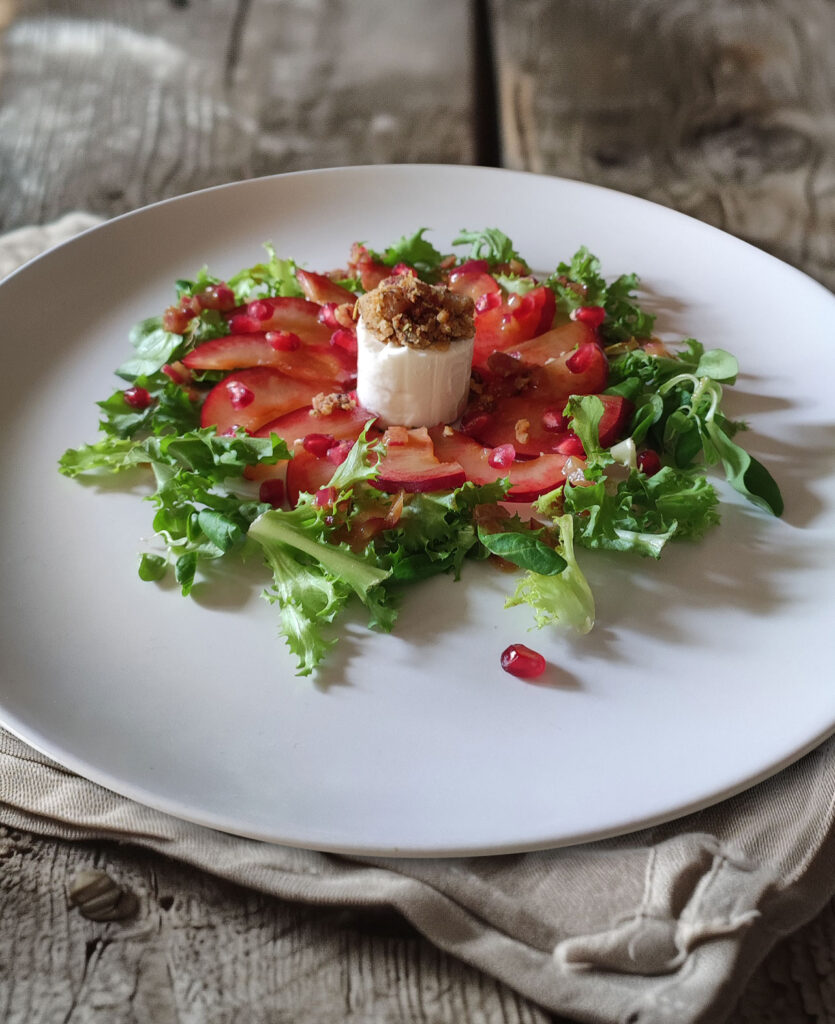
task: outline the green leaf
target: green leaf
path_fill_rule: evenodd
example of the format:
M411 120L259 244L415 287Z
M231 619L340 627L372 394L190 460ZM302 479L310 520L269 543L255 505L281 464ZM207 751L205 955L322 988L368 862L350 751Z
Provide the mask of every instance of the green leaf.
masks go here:
M478 537L482 544L491 552L522 568L544 576L556 575L564 570L567 564L564 558L540 539L537 534L526 528L521 532L511 530L495 533L489 533L479 528Z
M714 349L706 352L702 355L694 371L695 377L706 377L724 383L731 384L735 383L739 370L738 361L733 355L722 349Z
M140 322L131 331L130 340L136 351L135 356L123 363L116 371L117 375L132 382L137 376L154 374L167 363L174 361L184 344L183 336L163 330L161 317L153 317Z
M175 578L180 586L183 596L188 596L193 586L196 572L198 558L196 552L190 551L178 557L175 563Z
M165 575L168 565L168 560L162 556L147 553L143 553L140 558L138 574L141 579L148 582L157 581Z
M708 422L707 429L715 447L731 486L757 506L778 517L782 515L785 507L778 485L766 468L757 460L727 436L715 422Z
M488 228L481 231L462 230L452 244L456 245L470 245L469 258L485 260L491 267L500 264L504 264L514 260L524 263L509 237L499 229L493 228Z
M575 559L573 543L573 521L571 515L564 515L553 520L559 531L559 553L566 562L566 566L560 573L553 575L542 575L528 571L520 580L513 595L506 601L506 607L527 604L532 607L537 626L558 623L574 629L581 634L587 633L593 626L595 614L594 599L587 581Z
M421 228L410 236L404 235L392 245L388 247L382 255L371 252L372 257L378 259L386 265L393 267L400 263L404 263L414 268L422 279L432 280L436 278L438 270L443 259L443 255L427 240L423 236L428 228Z
M240 525L228 516L212 509L204 509L198 512L198 525L209 540L221 551L225 553L243 542L245 534Z
M228 284L233 290L238 301L242 303L259 296L302 297L304 293L296 277L296 263L292 260L278 258L276 251L271 243L265 243L264 247L268 255L268 261L245 269L228 279Z

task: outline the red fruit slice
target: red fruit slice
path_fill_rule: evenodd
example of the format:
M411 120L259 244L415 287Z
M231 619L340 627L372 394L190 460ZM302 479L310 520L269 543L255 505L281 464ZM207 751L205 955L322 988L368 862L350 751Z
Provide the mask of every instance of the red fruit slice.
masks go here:
M333 281L325 275L308 271L301 269L297 269L296 276L307 299L317 304L334 303L341 304L354 301L356 297L352 292Z
M541 285L524 295L510 295L503 303L475 312L475 341L473 366L484 365L491 352L513 349L537 335L545 318L552 320L554 311L553 294L547 286Z
M438 458L459 463L463 468L468 481L481 485L509 476L511 487L506 500L513 502L528 502L565 484L565 467L568 457L558 454L544 454L526 462L517 462L506 468L491 465L490 457L494 449L483 446L465 434L454 430L450 433L441 426L430 428L429 433Z
M581 345L596 343L596 333L589 325L581 322L570 322L545 331L509 350L513 354L530 364L544 365L547 361L570 353Z
M374 289L384 279L393 274L393 269L373 259L371 255L365 246L355 243L352 249L349 264L349 269L360 278L363 289L367 291Z
M375 485L379 490L390 491L423 492L450 489L462 485L466 479L465 471L457 461L443 462L436 457L432 441L425 427L411 429L395 426L388 429L385 435L386 453L379 465Z
M566 405L567 396L556 398L550 395L528 391L517 395L509 395L499 398L492 409L483 413L476 412L472 417L465 415L462 421L462 427L468 435L491 449L507 444L512 444L518 456L531 458L545 452L555 452L568 430L558 431L548 428Z
M593 394L600 392L605 388L608 380L608 361L604 352L597 344L583 344L576 350L545 362L542 368L546 377L538 386L552 395Z
M252 433L276 417L311 404L313 396L321 392L334 390L331 381L304 381L289 377L273 367L254 367L231 374L213 388L207 396L201 411L201 423L202 427L215 426L221 434L235 427L241 427ZM243 389L252 393L252 398L244 407L240 407L240 395Z
M254 300L232 311L227 316L231 334L273 331L283 331L297 334L303 343L323 345L328 343L331 331L326 325L319 322L320 305L302 298L292 297L269 297Z
M468 296L475 302L484 295L493 292L500 292L500 286L493 276L488 272L488 264L484 261L477 261L473 260L450 272L448 286L451 291Z
M293 457L287 465L286 480L286 492L291 507L295 507L298 503L299 495L304 492L314 494L327 485L335 472L337 467L326 458L319 457L305 450L301 444L297 444L293 450Z
M326 415L317 414L308 406L285 414L267 423L255 432L255 436L267 437L274 432L290 446L310 434L329 434L337 441L357 438L367 422L374 419L373 414L359 406L349 410L337 409Z
M564 430L554 430L568 396L555 397L538 391L530 391L519 395L509 396L499 399L491 411L463 418L463 426L465 433L482 444L493 448L506 444L513 444L518 457L531 457L550 452L559 452L567 455L580 453L572 443L566 444L572 437L567 420ZM634 407L631 402L619 396L598 395L605 407L599 426L601 447L609 447L621 437L629 422Z
M598 395L604 405L604 411L599 424L599 437L601 446L605 448L611 447L615 443L622 438L630 422L634 409L634 404L627 399L620 396Z
M333 381L335 386L328 390L344 390L346 385L356 377L356 360L343 348L329 345L306 345L296 348L285 348L272 343L264 332L232 334L204 342L183 358L183 363L191 369L208 370L226 370L265 366L275 367L288 375L301 380Z

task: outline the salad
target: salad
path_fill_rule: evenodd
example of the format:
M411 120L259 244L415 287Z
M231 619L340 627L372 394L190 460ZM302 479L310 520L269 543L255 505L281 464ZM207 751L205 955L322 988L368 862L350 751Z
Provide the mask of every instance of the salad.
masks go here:
M100 441L65 451L58 468L68 477L149 466L156 489L149 496L160 549L140 555L139 576L152 582L173 571L184 595L222 559L261 557L272 575L264 596L279 609L281 631L303 675L313 672L337 640L331 624L350 600L363 602L373 629L390 631L405 587L444 572L457 579L471 559L492 559L515 570L506 605L528 605L536 627L557 623L586 633L594 623L594 599L576 556L581 547L657 557L674 538L697 539L718 522L718 498L705 470L720 465L731 485L768 514L782 514L782 498L773 477L737 441L744 426L722 413L723 387L734 383L739 369L734 355L689 338L671 346L653 336L654 318L639 306L634 273L606 281L597 258L583 247L548 274L534 273L501 230L462 231L444 254L418 230L379 252L355 242L342 269L326 272L307 270L266 245L267 259L222 282L203 268L194 279L177 281L175 304L133 328L131 356L115 371L124 384L101 402ZM471 321L463 397L450 422L420 422L420 394L408 408L417 423L394 423L357 401L358 312L400 284L456 316L460 335ZM522 675L542 671L541 657L520 645L502 658L503 666ZM460 340L436 343L439 360Z

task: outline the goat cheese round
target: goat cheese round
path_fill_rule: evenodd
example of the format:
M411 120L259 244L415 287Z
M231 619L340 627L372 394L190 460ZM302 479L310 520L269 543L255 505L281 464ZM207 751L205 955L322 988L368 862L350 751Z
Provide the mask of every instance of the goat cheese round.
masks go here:
M377 414L385 425L426 426L453 422L461 415L468 396L474 343L474 338L456 340L442 347L417 348L379 341L360 318L357 323L357 398L362 407Z

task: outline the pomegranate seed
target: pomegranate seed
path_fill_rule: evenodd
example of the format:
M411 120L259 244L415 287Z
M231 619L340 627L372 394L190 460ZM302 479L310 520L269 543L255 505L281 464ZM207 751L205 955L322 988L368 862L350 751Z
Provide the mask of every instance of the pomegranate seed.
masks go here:
M661 461L657 452L651 449L647 449L639 452L636 459L637 467L648 477L653 476L661 470Z
M339 304L335 302L330 302L322 304L317 316L317 321L329 327L334 330L339 329L340 324L336 317L335 312Z
M522 644L512 644L503 651L500 659L502 668L507 672L520 678L529 679L537 678L545 672L546 664L545 659L542 655Z
M312 433L305 436L301 442L305 450L318 457L323 457L327 455L329 451L336 443L332 434Z
M568 419L563 413L556 410L547 410L543 413L542 420L542 425L544 429L550 432L562 433L567 431L568 427Z
M329 461L336 465L340 465L348 456L355 443L351 440L343 440L331 447L326 453Z
M416 270L407 264L401 262L394 266L392 274L398 276L408 275L417 277L417 273Z
M500 291L490 291L483 294L475 301L475 309L476 313L483 313L499 306L502 300Z
M232 380L227 382L226 387L230 397L230 402L234 409L241 409L251 404L255 399L255 393L245 385L238 381Z
M571 373L577 374L582 373L592 365L592 360L596 355L595 350L599 350L599 346L593 343L586 343L581 345L566 359L566 366Z
M125 402L133 408L141 410L145 409L152 403L152 395L144 388L135 386L124 390L123 395Z
M314 505L319 508L328 507L333 505L338 495L336 488L332 487L323 487L318 490L314 497Z
M353 354L357 354L357 339L354 331L341 328L334 331L330 339L330 344L335 347L338 347L349 353Z
M162 318L163 329L169 333L180 334L184 334L188 328L193 314L175 306L171 306L164 311Z
M584 323L595 329L601 326L604 321L606 316L606 312L604 308L600 306L582 306L573 310L570 315L570 319Z
M488 464L494 468L506 468L513 464L517 455L514 446L508 442L497 446L493 449L488 457Z
M267 331L265 335L265 339L272 348L278 351L292 351L298 349L301 345L301 340L295 333L283 331Z
M274 507L279 507L283 504L284 496L284 482L280 479L277 478L264 480L261 484L259 490L259 501L268 503Z
M573 432L569 432L565 439L558 444L557 451L561 454L569 456L585 457L585 449L580 439Z
M247 312L253 319L261 321L269 320L272 316L272 308L267 302L256 300L249 303L247 307Z

